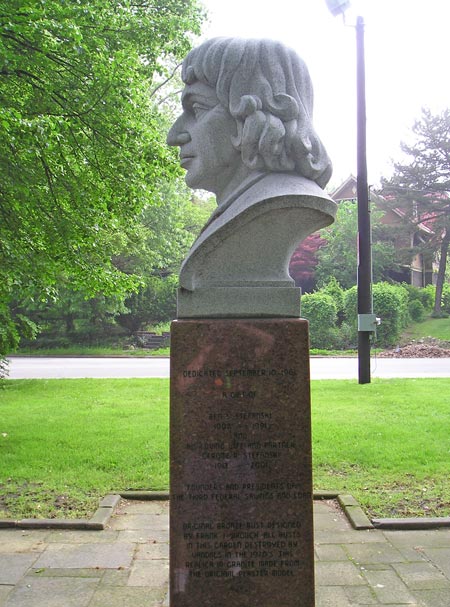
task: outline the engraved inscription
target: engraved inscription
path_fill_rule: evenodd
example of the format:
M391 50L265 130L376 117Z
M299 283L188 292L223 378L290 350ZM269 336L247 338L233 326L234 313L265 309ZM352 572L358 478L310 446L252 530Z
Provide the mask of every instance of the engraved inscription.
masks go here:
M178 322L173 335L175 357L172 362L171 459L171 599L175 607L197 607L202 604L220 605L236 602L242 607L271 607L282 602L284 607L313 607L313 564L311 457L308 365L306 322L298 320L254 320L246 321L207 320Z
M204 521L183 524L183 536L187 543L188 555L184 564L191 577L281 576L289 577L294 575L294 570L302 567L302 560L294 556L294 551L298 546L298 540L301 536L300 530L302 526L301 521L293 520L291 521L269 521L265 522L245 521L231 521L215 523Z
M311 491L305 491L303 483L292 481L253 481L251 471L271 472L274 464L298 452L299 446L294 431L291 437L280 419L280 409L267 398L267 382L276 377L288 382L296 377L296 369L255 367L230 369L200 368L183 370L183 376L211 386L211 400L204 409L202 433L189 436L184 445L186 456L207 464L217 471L232 471L240 478L248 476L248 482L235 482L219 481L203 483L193 482L184 484L181 491L171 496L174 502L187 504L236 505L275 503L287 508L291 503L312 499ZM185 543L185 567L193 578L250 577L292 577L304 564L298 556L299 541L302 537L302 522L294 518L283 520L270 520L184 521L182 530Z

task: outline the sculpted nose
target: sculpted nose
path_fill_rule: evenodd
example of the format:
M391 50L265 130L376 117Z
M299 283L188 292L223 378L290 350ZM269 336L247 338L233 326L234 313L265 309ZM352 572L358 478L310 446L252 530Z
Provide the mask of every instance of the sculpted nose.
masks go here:
M180 146L189 142L191 138L188 132L183 128L182 124L181 117L176 120L176 121L171 128L167 136L167 144L170 146Z

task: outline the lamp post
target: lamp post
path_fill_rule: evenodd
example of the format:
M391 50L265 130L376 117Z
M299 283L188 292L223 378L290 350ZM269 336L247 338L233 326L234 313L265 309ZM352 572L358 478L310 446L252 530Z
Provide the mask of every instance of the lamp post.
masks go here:
M357 193L358 219L358 239L357 246L358 258L357 279L358 301L358 380L360 384L370 383L371 378L370 361L370 342L371 334L375 331L377 320L373 313L372 296L372 267L371 244L371 229L367 175L366 142L366 110L365 87L364 19L358 16L356 21L357 85ZM347 0L325 0L332 15L344 14L351 3Z

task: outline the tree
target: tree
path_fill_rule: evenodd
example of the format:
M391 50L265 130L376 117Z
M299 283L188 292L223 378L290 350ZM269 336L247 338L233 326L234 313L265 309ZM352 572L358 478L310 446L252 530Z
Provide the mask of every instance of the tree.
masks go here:
M345 290L356 284L357 272L357 201L344 201L339 203L336 220L331 226L321 231L321 237L326 240L326 245L320 248L317 254L319 260L316 270L316 277L318 284L325 285L331 277L335 278ZM372 246L373 276L374 281L384 280L388 270L395 266L393 245L389 240L387 229L380 221L382 213L376 210L371 210L373 242Z
M26 317L36 323L39 328L39 338L38 342L22 340L27 345L38 345L38 347L61 347L68 346L74 343L82 343L88 345L96 344L100 342L105 343L115 336L120 333L115 322L118 315L127 311L122 296L111 296L107 297L99 295L87 299L82 291L65 288L63 279L57 283L58 297L53 301L26 301L26 308L21 311ZM20 309L14 308L16 313Z
M36 294L33 302L29 297L20 307L17 303L13 309L35 323L40 328L38 339L34 344L25 342L38 348L84 343L83 344L118 342L125 334L131 334L140 329L145 329L147 325L174 319L176 307L176 292L179 267L194 239L211 214L215 205L214 199L203 200L189 190L182 179L176 179L162 187L140 214L139 225L125 250L114 258L114 265L123 272L140 277L141 283L136 293L109 296L99 295L92 297L82 289L69 288L63 275L59 278L55 286L58 292L58 299L42 302Z
M290 261L289 268L289 273L295 281L296 285L301 287L304 292L313 290L315 283L315 270L318 263L317 254L319 249L327 243L317 232L307 237L297 248L294 252Z
M53 0L0 0L0 164L2 175L0 190L0 314L3 328L0 332L0 355L15 346L26 322L11 313L11 299L35 292L43 300L56 295L57 278L63 275L67 286L92 294L110 295L128 292L136 288L139 281L112 262L135 236L140 212L164 183L180 171L174 153L165 146L161 112L152 96L174 57L182 58L190 47L190 33L198 33L202 15L195 0L160 0L156 7L145 0L80 0L72 2Z
M401 148L409 159L404 163L400 162L394 163L394 173L391 179L382 181L383 193L391 199L391 204L403 210L406 221L425 224L432 228L434 235L426 244L427 249L438 253L439 267L437 276L434 314L441 315L442 295L445 278L450 241L450 110L446 109L442 113L434 115L427 109L422 109L421 117L412 128L415 140L412 144L402 143Z
M172 320L176 313L176 289L178 285L178 275L181 264L194 240L216 206L214 197L204 200L199 198L181 181L177 180L162 187L150 206L145 208L141 216L142 239L134 250L128 249L127 254L122 256L118 263L129 271L139 273L144 281L138 292L133 294L124 301L127 311L118 317L118 323L132 333L150 324Z

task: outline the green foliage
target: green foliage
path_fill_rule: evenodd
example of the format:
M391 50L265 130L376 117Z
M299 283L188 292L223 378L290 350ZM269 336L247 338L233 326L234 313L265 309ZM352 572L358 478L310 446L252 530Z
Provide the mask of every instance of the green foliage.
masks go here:
M420 288L404 283L400 285L382 282L373 284L373 302L374 312L382 321L374 337L374 342L377 347L388 347L398 343L405 328L411 320L421 325L411 325L406 334L416 339L430 335L444 339L447 328L443 326L436 327L423 324L424 319L431 311L434 300L435 286L429 285L425 288ZM358 341L357 330L357 287L343 291L334 276L324 287L310 295L302 295L302 315L310 321L310 330L312 349L354 349ZM438 318L447 318L447 305L450 313L450 285L444 285L443 298L443 310ZM334 303L337 316L330 312L330 297Z
M356 340L354 332L350 324L345 321L345 291L333 275L324 286L313 293L302 295L302 313L310 322L310 333L311 345L313 349L344 350L355 347Z
M344 291L344 314L346 322L350 327L352 331L352 336L356 343L357 339L357 287L355 286Z
M381 325L377 327L376 336L376 344L381 347L387 347L396 344L400 337L402 330L407 324L409 319L408 302L408 293L404 287L400 285L396 285L382 282L373 285L373 309L377 317L381 318ZM357 287L353 287L345 292L344 303L346 320L352 328L354 337L356 338L357 326Z
M320 348L329 347L332 340L337 318L337 308L333 299L330 295L320 292L303 295L301 301L301 315L309 321L311 347L316 348Z
M8 352L16 348L20 339L18 328L15 322L11 318L9 310L5 309L0 309L0 352Z
M344 316L344 290L338 281L335 276L332 276L324 286L319 290L320 292L331 296L336 306L338 324L340 325L342 323Z
M402 285L408 290L410 301L419 300L423 305L425 314L430 314L432 311L432 318L446 318L450 311L450 284L445 282L442 286L442 293L440 301L440 306L438 311L436 311L436 287L433 285L428 285L425 288L421 289L407 285Z
M374 313L382 319L382 324L377 331L377 343L389 345L397 343L402 331L407 325L410 319L408 308L408 294L402 285L394 285L386 283L378 283L373 286Z
M27 301L23 310L26 317L31 319L39 329L39 341L34 344L31 340L35 335L22 335L22 345L30 347L44 348L53 347L66 347L73 343L91 345L101 342L108 343L117 333L115 318L127 309L123 306L123 296L105 296L100 294L95 297L88 297L80 291L74 290L67 286L67 282L61 279L57 284L58 290L58 296L51 301L40 301L36 298Z
M209 217L216 205L213 198L205 201L195 196L191 190L186 186L183 179L178 178L161 184L157 192L153 194L150 203L145 206L139 217L138 229L133 240L121 255L115 258L115 263L123 272L137 274L144 278L144 288L146 288L145 279L151 277L158 276L162 278L173 273L178 273L182 262L194 240Z
M420 288L406 283L402 283L402 287L408 292L409 303L416 301L420 302L423 307L424 313L430 313L432 309L434 301L435 295L435 288L432 284L424 288Z
M436 290L434 285L430 284L421 289L421 301L425 308L427 312L431 311L435 300L435 294Z
M382 180L383 191L394 206L401 209L407 222L418 225L423 222L433 231L420 248L421 252L433 256L437 253L439 258L434 309L435 315L439 316L442 301L441 292L444 284L450 244L450 165L449 147L450 133L450 108L438 114L434 115L427 109L423 108L421 117L413 126L414 143L410 144L402 143L401 148L408 158L404 163L395 163L393 177L389 180Z
M446 282L443 286L442 297L442 309L445 313L450 314L450 284Z
M422 303L417 299L408 302L408 309L411 320L415 322L420 322L424 320L426 314L425 309Z
M146 329L156 334L157 335L163 335L161 334L170 332L171 328L171 321L166 321L168 322L162 322L152 325L147 326Z
M136 237L139 214L164 184L180 171L174 154L165 144L164 117L154 94L158 78L165 77L172 58L182 58L189 48L191 32L198 32L201 15L195 0L161 0L156 8L146 3L117 2L113 0L81 0L75 3L56 0L0 0L0 164L2 175L0 194L0 304L7 318L6 327L13 323L20 335L21 327L11 310L11 299L23 301L29 294L45 301L57 295L57 283L62 275L71 289L80 290L88 296L125 294L137 288L139 280L113 262ZM7 342L0 342L0 352L4 352Z
M325 285L332 276L345 288L349 288L356 283L357 259L356 241L357 231L357 207L356 202L350 201L344 201L339 204L336 219L333 225L320 232L322 236L328 243L318 251L317 255L319 262L316 268L316 278L319 285Z
M356 201L344 201L339 204L335 223L321 232L321 237L327 241L326 245L317 251L319 262L316 269L316 277L319 285L325 285L333 276L345 290L351 287L357 283L357 205ZM382 212L373 209L371 213L373 240L372 250L373 272L374 281L379 281L384 279L388 270L395 266L394 258L395 254L394 248L389 239L388 231L381 221Z
M101 294L92 299L87 292L73 290L64 278L60 278L55 286L57 294L52 301L39 301L38 295L23 304L23 309L40 327L41 331L35 347L40 349L52 347L67 347L80 344L91 345L115 343L120 337L145 328L149 323L169 321L175 317L176 303L177 272L183 258L196 235L212 212L212 202L195 198L180 179L164 185L148 206L142 211L138 228L126 251L114 259L114 264L124 272L141 276L141 284L136 292L128 296L124 294L106 297ZM24 345L31 348L32 344L25 341Z
M176 317L176 293L178 282L178 276L172 275L164 279L156 277L150 277L146 282L146 287L126 300L127 313L119 316L117 320L120 325L126 328L130 334L136 331L145 329L148 324L165 322Z
M397 302L397 313L391 316L393 320L393 325L399 327L399 332L406 327L410 319L408 309L408 304L409 300L407 292L402 285L383 283L379 283L374 286L373 294L374 300L374 307L375 313L379 316L384 312L387 318L389 317L388 310L390 312L394 304L394 298Z
M357 337L350 323L344 321L337 327L336 327L332 333L333 339L331 343L331 348L334 348L342 350L351 350L357 348Z
M8 370L8 365L4 354L16 348L20 339L17 327L15 323L12 320L8 309L0 307L0 380L7 376Z
M0 387L4 387L3 381L8 374L9 366L8 361L5 357L1 356L0 357Z
M37 329L37 325L30 319L27 316L17 313L12 316L8 308L0 304L0 379L6 377L8 369L7 361L4 355L18 347L21 335L32 338L36 335Z

